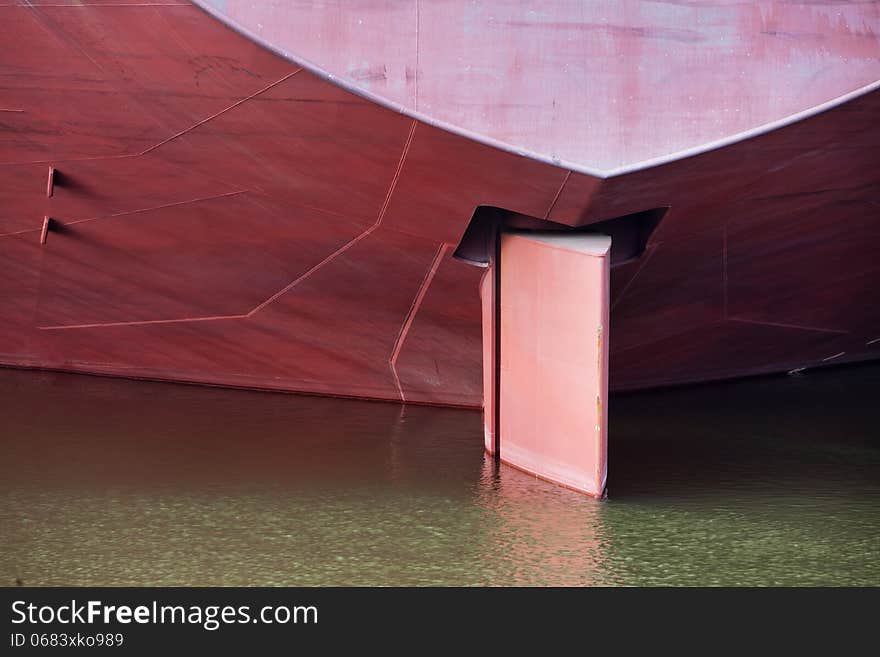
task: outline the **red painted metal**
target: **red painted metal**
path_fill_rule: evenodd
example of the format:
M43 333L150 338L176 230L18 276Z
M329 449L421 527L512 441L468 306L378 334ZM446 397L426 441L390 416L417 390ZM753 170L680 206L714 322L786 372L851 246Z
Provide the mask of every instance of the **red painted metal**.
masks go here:
M501 461L548 480L596 497L604 494L607 470L608 345L610 250L611 238L601 235L564 235L557 233L522 233L501 235L500 266L492 265L492 278L500 278L500 303L485 309L484 324L489 321L500 334L499 353L486 352L496 360L484 360L484 372L492 372L492 383L486 387L486 436L495 435Z
M561 166L601 176L616 175L654 162L681 158L681 154L752 131L820 105L880 79L880 16L872 2L779 2L771 0L736 2L704 2L637 0L526 2L519 0L446 0L439 2L381 0L307 1L197 0L224 21L338 82L388 105L464 135Z
M709 7L626 2L591 6L563 3L533 14L511 2L436 5L370 2L343 10L324 3L256 3L265 37L294 56L286 60L189 3L28 3L0 5L0 254L0 364L146 378L474 407L482 404L480 271L451 257L477 205L491 205L576 227L648 209L671 206L641 258L612 270L611 384L622 389L744 375L880 356L880 305L873 303L880 274L876 212L880 182L880 93L867 86L880 77L877 12L868 4L740 4ZM258 32L244 5L228 0L225 12ZM52 245L40 248L40 217L52 216ZM63 171L50 198L44 194L47 166Z
M497 269L493 267L488 267L480 281L481 310L482 314L482 345L483 355L482 364L484 435L484 445L486 452L493 455L497 454L496 444L497 432L497 406L498 390L497 385L500 363L498 359L498 353L496 337L497 301L497 290L498 282L496 278Z

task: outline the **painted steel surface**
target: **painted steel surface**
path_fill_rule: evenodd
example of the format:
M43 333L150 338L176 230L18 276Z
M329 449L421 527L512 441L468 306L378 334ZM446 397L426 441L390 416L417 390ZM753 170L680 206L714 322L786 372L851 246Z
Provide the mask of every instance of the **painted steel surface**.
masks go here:
M622 173L772 125L880 80L880 12L874 2L679 0L554 0L550 2L524 2L520 0L304 0L197 0L221 18L289 57L313 65L335 80L401 110L466 135L574 169L602 176Z
M479 284L483 272L451 257L477 205L491 205L573 226L670 205L669 210L640 259L612 270L611 387L624 389L761 373L880 355L880 95L875 91L756 137L628 174L586 175L586 167L608 165L587 159L568 168L533 159L431 125L345 89L277 55L188 3L19 3L0 5L0 364L279 390L479 407L482 400ZM723 128L724 134L833 98L876 77L875 8L835 4L842 18L831 21L826 6L797 5L816 30L766 36L775 45L790 42L792 62L813 62L824 74L785 77L776 71L780 112L767 112L768 78L745 76L737 93L756 120ZM732 82L721 62L753 41L746 34L786 30L762 23L762 12L742 30L731 29L728 49L694 61L694 71L715 70L719 88ZM687 118L681 107L631 103L633 127L650 123L676 140ZM682 75L657 80L651 98L693 83ZM522 136L542 127L511 114L509 125ZM710 99L693 104L694 116L718 117ZM628 151L620 161L629 163L659 151ZM603 111L629 126L607 96ZM576 127L570 141L589 151ZM599 144L597 153L609 153L616 141ZM625 139L640 144L644 126Z
M494 385L498 385L498 396L484 405L488 410L499 404L498 415L485 413L492 430L498 432L497 450L502 461L553 482L593 496L601 496L605 490L607 471L608 353L609 285L611 238L601 235L566 235L542 233L502 234L499 269L493 264L494 276L499 276L500 303L492 308L491 317L500 337L499 364L484 361L484 369L498 374L486 396L495 394Z
M497 292L498 282L495 276L495 269L489 266L480 281L480 291L482 318L482 344L483 354L482 363L484 446L486 452L490 454L496 454L496 401L498 394L497 384L500 362L497 356L498 351L496 339L497 301Z

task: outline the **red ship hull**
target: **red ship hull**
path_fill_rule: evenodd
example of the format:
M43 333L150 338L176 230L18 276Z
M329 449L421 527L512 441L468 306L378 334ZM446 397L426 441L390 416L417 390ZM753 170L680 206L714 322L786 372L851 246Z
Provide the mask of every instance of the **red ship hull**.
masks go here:
M642 256L612 270L610 366L612 391L790 370L880 357L880 260L876 255L880 240L880 92L868 88L778 127L650 166L595 172L470 135L338 85L238 33L195 6L1 6L0 195L0 364L237 387L476 407L482 405L480 270L452 257L477 207L488 205L575 228L654 208L668 208Z

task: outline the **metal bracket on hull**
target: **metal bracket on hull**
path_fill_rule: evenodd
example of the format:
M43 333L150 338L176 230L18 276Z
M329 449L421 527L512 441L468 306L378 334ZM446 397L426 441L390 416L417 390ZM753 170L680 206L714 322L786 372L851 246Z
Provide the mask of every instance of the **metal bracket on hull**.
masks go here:
M610 218L579 226L572 226L530 216L491 206L477 206L458 246L453 255L463 262L482 267L488 266L493 257L494 241L498 232L506 230L559 231L571 233L607 235L612 238L611 267L618 266L639 258L645 251L652 237L669 208L664 206Z
M485 436L486 449L504 462L542 478L596 497L604 494L607 470L608 334L610 289L611 237L599 234L544 232L499 233L496 255L482 281Z
M40 237L40 244L42 245L46 244L48 232L49 232L52 223L52 219L48 216L44 216Z

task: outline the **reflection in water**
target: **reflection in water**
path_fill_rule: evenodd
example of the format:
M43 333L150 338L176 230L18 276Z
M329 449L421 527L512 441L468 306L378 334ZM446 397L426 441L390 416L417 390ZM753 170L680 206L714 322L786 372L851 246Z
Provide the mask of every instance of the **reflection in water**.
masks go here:
M608 533L603 516L603 502L553 485L506 466L499 469L489 456L485 460L478 502L486 511L484 551L480 556L484 577L483 583L522 586L538 584L595 585L612 583L612 576L606 572L606 554L610 548L606 538Z
M871 398L880 382L880 367L868 366L791 378L774 378L612 398L610 499L599 502L494 463L482 455L481 415L477 412L248 392L0 369L2 412L0 456L0 583L126 585L269 585L796 584L880 584L880 441L877 437L878 410Z

